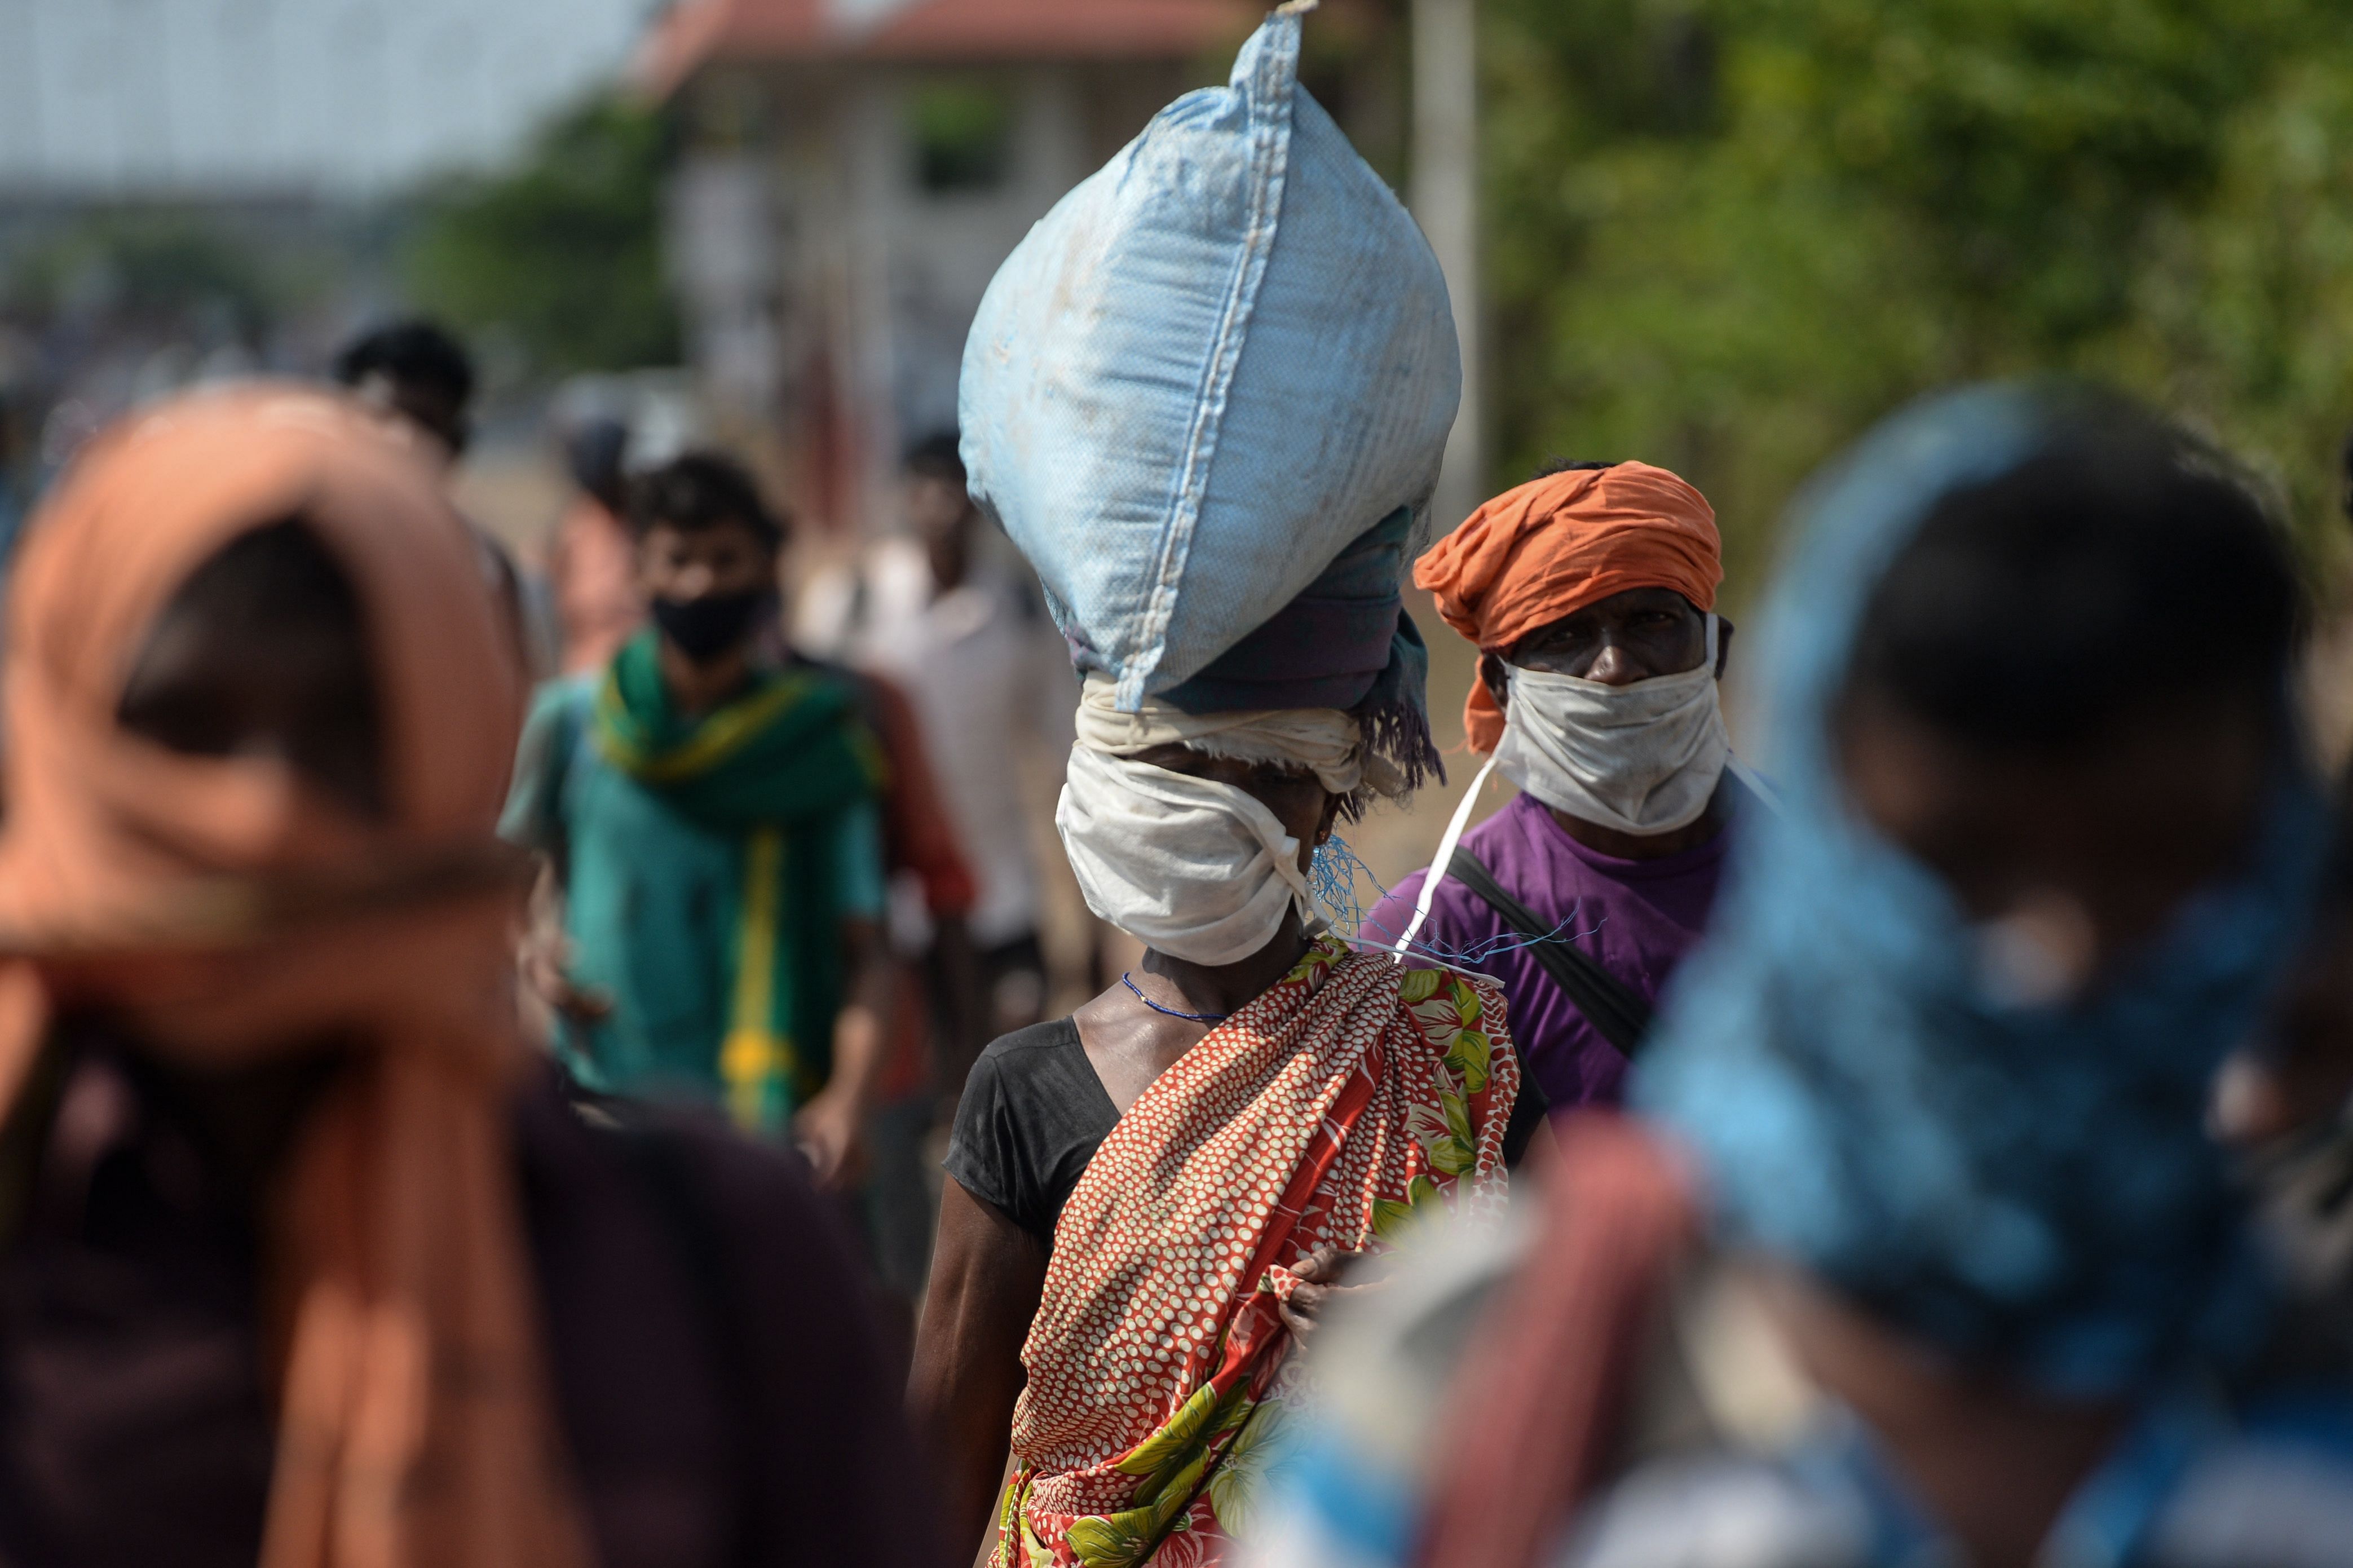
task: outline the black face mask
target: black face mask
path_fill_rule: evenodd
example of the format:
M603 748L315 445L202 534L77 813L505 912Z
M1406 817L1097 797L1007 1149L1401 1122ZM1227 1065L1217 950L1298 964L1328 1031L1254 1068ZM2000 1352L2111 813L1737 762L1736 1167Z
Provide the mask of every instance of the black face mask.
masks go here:
M702 595L691 599L653 598L649 612L661 635L694 663L705 663L742 643L772 595L765 588Z

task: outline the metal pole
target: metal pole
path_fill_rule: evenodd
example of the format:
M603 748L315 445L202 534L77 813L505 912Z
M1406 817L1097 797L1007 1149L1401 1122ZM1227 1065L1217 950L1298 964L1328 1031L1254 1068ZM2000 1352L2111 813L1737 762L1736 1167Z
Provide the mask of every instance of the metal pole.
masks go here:
M1461 344L1463 384L1460 413L1451 435L1432 511L1433 528L1441 534L1461 523L1486 495L1481 290L1479 283L1476 25L1475 0L1412 0L1413 85L1412 208L1434 249L1446 278Z

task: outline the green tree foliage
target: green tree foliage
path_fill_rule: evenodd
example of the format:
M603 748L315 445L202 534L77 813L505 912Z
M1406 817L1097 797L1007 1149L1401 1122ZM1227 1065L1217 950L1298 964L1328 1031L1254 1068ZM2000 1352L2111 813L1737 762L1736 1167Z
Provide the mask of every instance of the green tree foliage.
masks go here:
M509 173L452 181L425 195L406 268L417 303L473 331L503 333L521 345L535 374L622 369L676 362L679 325L665 283L659 250L663 132L657 114L617 100L600 98L558 119L537 138L522 164Z
M1491 264L1500 318L1495 353L1504 480L1547 456L1647 458L1683 469L1719 503L1737 585L1755 584L1772 521L1802 475L1873 418L1915 392L1959 378L2057 371L2096 375L2205 427L2270 473L2308 522L2334 501L2334 449L2353 416L2353 47L2331 0L1489 0L1485 9Z

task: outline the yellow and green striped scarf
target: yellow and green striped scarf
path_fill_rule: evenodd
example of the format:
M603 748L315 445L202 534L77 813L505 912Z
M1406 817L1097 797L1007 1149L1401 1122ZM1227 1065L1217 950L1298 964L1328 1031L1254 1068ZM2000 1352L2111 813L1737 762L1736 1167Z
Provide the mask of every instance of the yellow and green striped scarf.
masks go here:
M680 714L659 673L656 633L642 632L618 653L596 700L589 729L601 756L702 827L741 838L743 873L732 944L729 1024L715 1058L733 1118L749 1131L776 1134L829 1074L833 1021L841 1001L840 827L845 812L877 793L884 774L881 752L856 712L855 692L839 676L806 667L758 673L744 691L710 713Z

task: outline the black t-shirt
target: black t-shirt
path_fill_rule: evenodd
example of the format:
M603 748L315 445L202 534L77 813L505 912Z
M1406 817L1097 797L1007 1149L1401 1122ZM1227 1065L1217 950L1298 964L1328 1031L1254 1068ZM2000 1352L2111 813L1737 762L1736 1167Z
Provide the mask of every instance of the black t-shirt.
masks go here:
M944 1167L965 1190L998 1209L1050 1247L1060 1211L1098 1147L1117 1123L1119 1113L1084 1050L1075 1021L1066 1017L1041 1023L1000 1037L981 1054L969 1076L958 1108Z
M1120 1115L1085 1052L1075 1022L1068 1017L1038 1024L995 1040L976 1059L959 1105L944 1168L966 1192L996 1207L1050 1248L1060 1212L1097 1149L1117 1123ZM1504 1151L1506 1165L1515 1166L1548 1107L1522 1060L1522 1089L1506 1131Z

